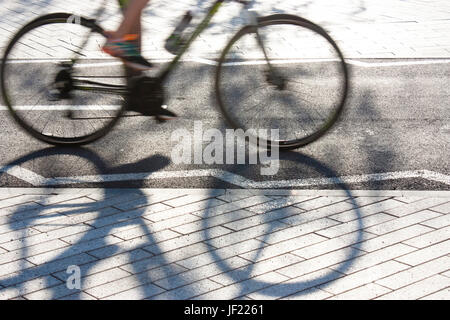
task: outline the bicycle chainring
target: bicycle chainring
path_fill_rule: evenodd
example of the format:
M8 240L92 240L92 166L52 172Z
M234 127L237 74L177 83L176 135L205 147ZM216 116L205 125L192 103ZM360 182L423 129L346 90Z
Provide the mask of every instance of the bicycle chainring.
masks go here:
M134 82L131 86L131 88L127 103L127 109L130 111L136 111L145 115L152 115L152 110L156 110L160 108L164 105L165 101L165 92L163 87L161 83L158 78L145 77L141 77Z

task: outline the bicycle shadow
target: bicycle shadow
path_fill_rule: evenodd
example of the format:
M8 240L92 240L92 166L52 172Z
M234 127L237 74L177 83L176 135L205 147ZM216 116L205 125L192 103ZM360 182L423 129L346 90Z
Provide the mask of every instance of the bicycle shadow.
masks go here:
M83 198L70 201L52 204L49 195L42 199L44 206L48 200L50 207L32 207L28 204L19 206L9 215L2 216L7 226L0 236L3 240L5 230L10 230L6 235L12 239L6 245L14 250L5 254L17 263L18 271L0 276L0 294L22 296L34 291L29 281L42 288L48 288L46 295L33 298L55 299L67 297L74 299L86 298L82 291L93 285L88 275L113 268L118 272L109 274L110 280L136 276L137 282L135 286L141 289L139 295L143 298L155 295L163 291L150 283L158 279L152 278L152 269L162 265L164 267L154 274L164 278L177 273L165 260L154 233L150 230L151 221L145 219L143 215L151 213L149 206L152 202L152 196L136 189L131 196L125 192L105 188L100 190L95 201L83 202ZM73 149L47 148L30 154L10 163L11 166L18 165L43 157L75 155L94 164L100 174L109 170L107 163L93 152L87 149ZM58 231L65 228L74 229L75 235L66 237L66 245L56 246L54 250L45 252L35 260L30 255L34 242L51 241L47 243L50 247L61 240L56 240ZM70 289L67 285L70 275L65 272L67 268L74 265L80 267L81 289ZM117 228L142 234L139 241L117 241L111 233ZM145 159L135 165L153 164L154 171L163 169L168 163L167 158L156 155ZM113 262L118 259L120 253L125 259L130 272L114 268ZM117 210L122 206L132 203L132 210ZM152 246L151 253L142 249L145 246ZM122 244L127 244L126 251L120 252ZM29 237L35 234L35 238L29 243ZM102 188L107 183L100 183ZM161 206L160 210L167 208ZM2 258L7 259L3 253ZM122 171L127 169L127 164ZM35 231L40 229L41 233Z
M203 215L202 226L205 243L215 249L208 253L221 272L214 280L229 288L229 290L219 289L216 297L214 291L197 299L236 299L247 298L247 295L257 292L256 296L249 297L259 299L277 299L286 297L300 299L305 295L324 289L342 277L355 263L361 253L360 249L364 239L362 214L355 200L346 184L338 178L338 173L312 157L296 152L289 152L280 154L280 160L290 161L309 169L323 177L333 178L332 188L338 188L351 206L346 212L352 216L351 220L356 224L354 237L337 249L345 250L344 256L334 263L330 263L318 268L314 264L319 264L325 261L317 259L318 255L311 254L312 259L295 260L280 267L270 266L271 257L278 261L273 264L280 263L279 256L288 255L292 256L291 251L295 250L295 242L291 239L301 239L315 234L314 224L319 221L324 222L328 215L320 205L310 208L300 214L282 208L274 210L269 207L263 210L253 212L254 216L250 226L242 228L239 223L244 224L250 222L242 218L241 210L227 214L228 228L235 229L235 235L237 239L244 233L255 234L253 238L246 241L240 246L227 250L222 243L222 238L214 238L210 231L214 225L215 220L226 219L218 216L215 208L206 209ZM231 261L235 258L241 258L248 261L238 268L232 265L236 263ZM277 269L287 268L287 274L297 274L289 278L282 276L283 272L276 274ZM286 195L285 190L278 190L267 193L271 195ZM297 202L287 200L284 208L291 206ZM247 245L255 239L260 244L252 247ZM297 251L305 248L307 244L297 246ZM288 248L282 246L282 241L286 241ZM261 190L256 190L255 195L261 195ZM284 201L275 196L274 201ZM321 242L334 241L325 238ZM294 194L302 196L301 190ZM230 204L234 202L232 194ZM321 230L327 230L325 224ZM330 216L337 213L331 211ZM237 196L237 202L242 197ZM288 236L291 232L295 236ZM285 256L288 262L290 257ZM304 240L298 240L300 244Z

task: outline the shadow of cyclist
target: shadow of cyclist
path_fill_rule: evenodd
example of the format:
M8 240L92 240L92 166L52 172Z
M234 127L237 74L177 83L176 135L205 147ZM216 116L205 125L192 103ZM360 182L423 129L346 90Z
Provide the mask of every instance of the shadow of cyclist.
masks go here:
M14 255L19 262L18 271L0 277L0 285L8 290L15 289L16 295L26 295L31 290L27 282L33 279L42 279L40 286L47 289L44 298L56 299L68 296L75 299L86 298L82 292L94 285L88 276L102 270L114 268L114 264L122 259L118 254L127 259L120 264L128 264L131 274L119 269L117 274L109 272L110 281L123 277L135 277L139 292L122 298L144 298L156 295L164 290L151 284L160 277L167 277L177 272L166 260L151 229L151 221L145 219L144 215L166 209L165 205L152 204L152 196L136 188L132 191L105 188L108 182L100 182L98 186L105 189L93 189L92 194L85 188L71 201L51 203L51 196L42 196L35 200L51 206L30 207L28 203L18 207L6 218L12 241L8 245L15 250ZM120 168L109 168L102 158L87 149L71 149L49 148L32 153L9 164L9 166L17 166L44 157L50 160L52 156L75 156L94 165L99 175L110 170L128 171L129 164ZM48 241L49 248L56 242L61 243L60 237L64 237L64 227L74 229L72 234L64 238L69 245L59 246L50 252L44 253L42 257L30 257L30 251L34 242ZM65 282L69 279L70 274L66 273L67 268L74 265L80 267L81 289L70 289ZM138 162L136 166L151 164L154 171L163 169L169 163L167 158L155 155ZM140 238L123 241L111 234L118 228L140 234ZM160 200L174 198L178 195L166 196L159 194L154 196ZM75 198L90 195L98 201L86 201L86 198ZM165 266L153 274L152 269L160 266ZM141 248L151 246L151 253ZM37 265L30 264L29 260L34 261ZM57 236L58 229L63 232ZM117 208L124 208L123 212ZM120 248L125 245L125 250Z

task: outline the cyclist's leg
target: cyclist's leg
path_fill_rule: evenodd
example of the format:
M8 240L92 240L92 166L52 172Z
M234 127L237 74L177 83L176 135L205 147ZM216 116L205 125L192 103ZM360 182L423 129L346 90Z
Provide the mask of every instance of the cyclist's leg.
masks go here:
M150 0L119 0L119 4L120 4L124 13L124 17L122 22L117 31L110 31L106 32L108 39L102 50L113 56L121 59L127 66L135 69L144 70L152 67L151 63L142 57L141 52L141 22L140 24L142 10L149 1Z
M122 22L117 30L113 33L116 38L121 38L128 34L136 34L140 35L141 29L140 25L142 12L145 7L149 2L151 0L118 0L124 13L124 17Z
M150 0L118 0L124 14L124 18L119 28L116 32L108 32L113 37L121 38L128 34L133 34L137 36L136 39L130 41L136 46L137 50L140 54L142 45L141 36L142 29L141 24L141 20L142 10L149 1ZM177 117L176 114L165 108L158 107L156 108L142 110L141 104L133 100L133 98L129 98L126 103L128 104L128 110L137 111L149 115L153 115L162 120L169 120ZM132 82L134 77L139 77L143 72L133 67L129 67L125 62L125 68L129 86L133 84L129 83Z
M132 40L137 47L139 52L141 52L141 47L142 43L141 38L141 30L142 32L141 23L141 18L139 17L136 21L136 22L132 27L129 33L136 34L138 39ZM132 77L138 76L142 74L142 72L133 68L128 67L125 65L126 74L128 79ZM130 0L118 0L123 13L125 15L126 10Z

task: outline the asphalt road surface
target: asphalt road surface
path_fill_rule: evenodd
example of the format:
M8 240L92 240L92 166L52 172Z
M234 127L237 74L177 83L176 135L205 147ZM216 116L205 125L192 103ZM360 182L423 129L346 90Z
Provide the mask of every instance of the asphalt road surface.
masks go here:
M275 175L261 175L262 164L175 164L171 155L178 142L171 140L174 131L182 128L193 134L195 121L201 121L203 129L216 128L223 132L228 127L216 106L214 91L214 66L195 62L184 62L171 78L167 90L169 108L179 115L178 119L161 124L151 118L139 116L126 117L103 139L82 148L63 148L50 146L30 137L17 126L4 107L0 107L0 187L56 186L67 187L98 187L259 188L334 189L344 182L346 187L353 189L450 190L450 107L450 62L435 60L367 60L363 61L349 61L351 72L351 89L344 113L332 130L318 141L301 149L280 154L279 169ZM45 105L45 101L29 99L26 104ZM29 84L33 87L33 74L29 74Z

